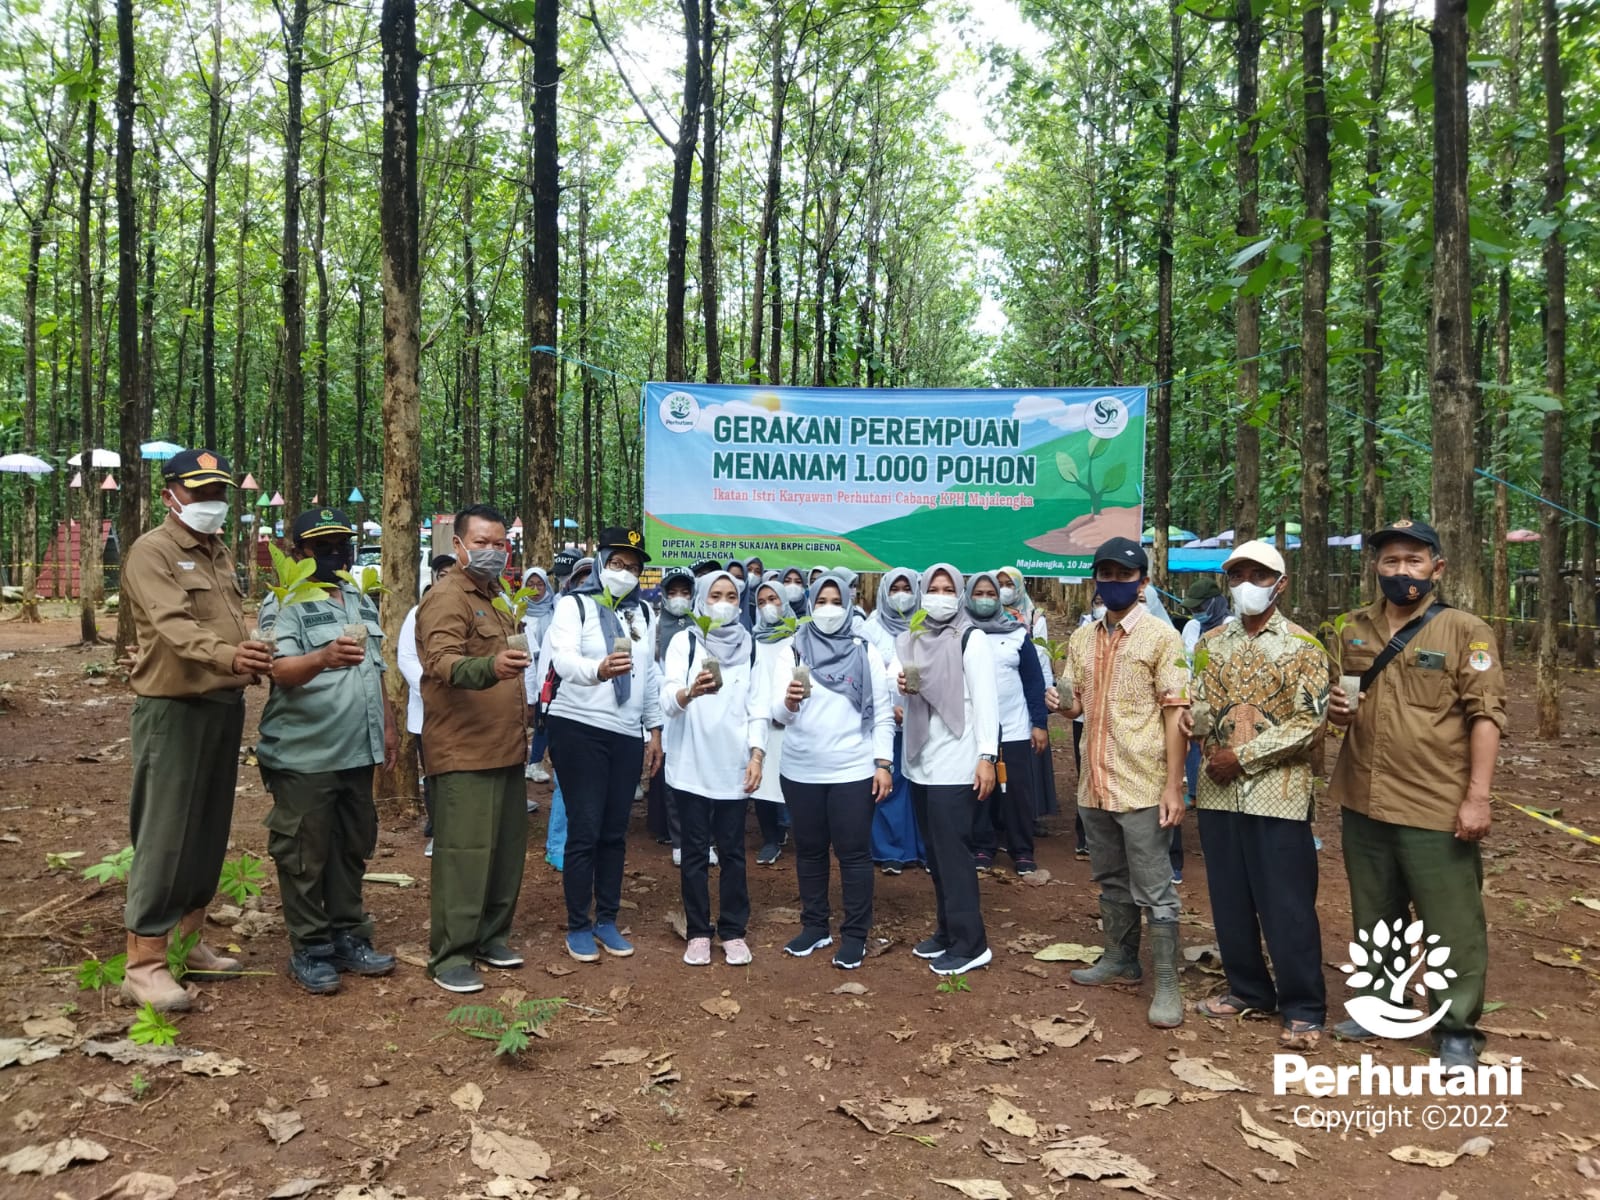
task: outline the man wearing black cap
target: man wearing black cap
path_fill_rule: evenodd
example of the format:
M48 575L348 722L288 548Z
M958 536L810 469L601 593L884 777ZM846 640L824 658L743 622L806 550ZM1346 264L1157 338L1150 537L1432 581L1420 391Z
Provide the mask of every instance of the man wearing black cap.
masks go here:
M228 512L227 489L233 485L232 467L222 456L205 449L183 451L163 464L165 522L136 541L129 551L122 572L124 602L131 604L139 643L130 679L136 696L131 722L132 774L130 821L134 853L126 890L127 961L122 992L134 1002L165 1010L188 1010L192 999L167 968L168 939L175 927L192 943L185 963L189 972L222 974L238 972L239 961L219 955L200 938L208 904L215 894L228 843L244 717L243 688L273 667L268 646L248 639L234 562L221 532Z
M1331 780L1330 795L1342 805L1343 848L1355 931L1364 940L1382 923L1386 940L1414 910L1430 945L1449 947L1447 959L1436 965L1430 953L1428 978L1448 985L1430 989L1430 1013L1444 1013L1431 1030L1444 1066L1475 1066L1484 1038L1477 1025L1483 1007L1488 939L1481 897L1482 865L1479 844L1491 828L1490 790L1505 714L1503 673L1491 632L1481 618L1445 605L1436 591L1446 566L1437 533L1421 521L1401 519L1369 536L1382 595L1373 605L1352 614L1342 630L1342 686L1333 690L1329 721L1348 730ZM1350 1041L1374 1036L1354 1018L1334 1028L1335 1035Z
M1092 968L1071 971L1072 981L1084 985L1135 985L1143 978L1139 958L1142 916L1149 916L1155 989L1147 1020L1161 1029L1181 1024L1183 1013L1178 981L1178 921L1181 909L1169 865L1171 831L1183 820L1185 739L1179 721L1187 700L1188 675L1180 636L1170 623L1157 619L1141 601L1148 579L1148 558L1137 541L1116 537L1102 544L1092 557L1095 586L1107 609L1104 619L1080 626L1069 641L1066 674L1077 699L1067 718L1085 717L1078 803L1085 827L1093 877L1101 887L1100 903L1106 951Z
M325 508L299 514L292 523L295 557L317 564L312 580L325 586L325 598L278 608L274 596L263 601L259 622L275 639L273 688L261 715L256 749L264 782L275 802L264 823L270 832L268 850L276 865L286 928L292 945L288 973L307 991L320 994L338 991L340 972L372 976L391 973L396 959L372 949L373 924L362 903L362 879L377 842L378 820L373 797L373 767L380 762L393 767L397 738L383 693L382 632L375 600L339 577L351 567L354 530L341 509Z

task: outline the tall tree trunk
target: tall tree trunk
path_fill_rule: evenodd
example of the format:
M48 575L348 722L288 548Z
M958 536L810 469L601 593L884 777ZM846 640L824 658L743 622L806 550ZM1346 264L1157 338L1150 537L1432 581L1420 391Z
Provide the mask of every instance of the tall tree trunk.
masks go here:
M300 269L300 162L303 134L304 37L307 19L308 0L291 0L292 7L283 20L282 32L286 63L286 112L283 161L284 210L281 271L282 361L282 414L281 433L284 515L290 520L302 510L304 407L303 353L305 320Z
M1481 561L1473 516L1474 445L1470 251L1468 197L1467 0L1438 0L1431 32L1434 97L1434 262L1430 341L1433 458L1432 503L1434 523L1451 564L1452 603L1468 611L1481 611Z
M771 62L771 110L767 168L761 220L755 247L752 276L751 323L749 374L751 383L761 382L768 262L769 252L775 259L777 208L781 192L784 113L788 89L784 67L783 8L775 7L768 51ZM777 383L779 328L772 329L773 348L767 382ZM779 292L778 268L775 260L772 264L775 326L781 326L781 300L775 298Z
M1236 357L1239 361L1238 395L1241 414L1236 428L1234 470L1234 516L1235 544L1256 536L1259 523L1260 449L1259 431L1254 423L1260 388L1260 304L1259 295L1239 295L1235 302ZM1236 231L1241 242L1248 246L1260 240L1259 207L1259 158L1256 146L1261 131L1257 110L1259 60L1263 31L1253 0L1236 0L1235 14L1238 79L1236 104L1238 215ZM1239 272L1246 275L1259 261L1259 255L1242 265Z
M1175 219L1178 190L1180 126L1185 61L1180 0L1169 0L1168 17L1172 71L1166 116L1166 133L1163 157L1163 203L1158 234L1158 291L1156 385L1153 408L1153 463L1152 516L1155 532L1155 579L1160 586L1166 587L1171 517L1171 427L1174 342L1173 293Z
M719 300L719 259L717 243L719 177L717 95L715 68L716 39L715 0L704 0L701 24L702 48L701 87L703 131L701 177L700 236L700 286L706 357L705 378L708 383L720 383L722 378Z
M248 353L246 339L246 250L250 233L250 196L251 162L247 140L244 160L239 229L235 253L235 300L233 358L230 381L233 433L230 449L236 470L244 470L247 455L245 399L248 379ZM247 569L249 595L255 595L257 568L255 549L258 531L255 524L240 520L237 525L235 548L236 556ZM239 503L241 510L252 503L248 493L241 491ZM258 522L264 510L252 510Z
M1565 400L1566 300L1566 246L1560 223L1565 214L1566 188L1564 86L1556 0L1541 0L1541 65L1546 112L1547 159L1542 212L1555 226L1545 243L1543 256L1546 280L1545 323L1546 388L1557 400ZM1558 623L1567 608L1562 576L1564 539L1559 505L1562 499L1563 409L1555 406L1544 415L1541 461L1541 539L1539 560L1540 632L1536 682L1536 702L1539 737L1550 740L1561 735L1558 665Z
M559 271L559 185L557 95L560 74L557 0L534 0L532 123L534 127L532 170L532 257L531 333L533 346L556 347ZM528 386L524 394L523 426L527 452L523 484L524 566L551 561L554 508L556 417L558 399L556 359L552 353L532 352L528 360Z
M79 580L81 641L91 645L99 642L95 612L100 589L101 496L91 458L95 443L96 411L94 387L94 342L96 307L94 298L91 229L99 107L97 94L91 91L88 103L85 142L78 201L77 257L79 314L79 367L80 433L82 445L79 498L80 525ZM90 0L86 24L91 78L99 78L102 16L99 0Z
M1600 521L1600 500L1592 475L1585 483L1583 513L1585 520L1581 530L1579 602L1575 604L1577 624L1576 655L1577 666L1586 670L1595 668L1595 626L1600 615L1600 607L1597 603L1597 525ZM1600 462L1600 416L1591 416L1589 424L1589 464L1591 472ZM1600 403L1600 386L1597 386L1596 399Z
M366 467L366 421L369 402L367 376L367 293L359 278L353 282L356 304L355 338L352 371L355 408L354 475L355 485L362 489L364 496L367 490Z
M205 78L207 93L208 124L202 220L203 279L202 284L202 375L204 443L208 448L218 449L216 379L216 335L215 306L217 283L216 225L217 221L217 180L220 162L223 121L221 73L222 36L221 25L221 0L214 0L211 30L212 50L209 78Z
M325 108L322 118L312 233L314 267L318 289L316 316L316 415L315 420L316 446L315 482L316 494L321 504L333 504L342 498L331 494L329 472L329 367L328 344L331 301L325 249L328 173L328 151L331 134L331 115Z
M684 100L674 152L668 216L667 270L665 309L666 339L666 380L685 381L685 300L687 284L687 250L688 206L698 136L702 79L701 61L700 0L679 0L684 23L685 54Z
M1303 80L1305 135L1305 217L1311 242L1303 276L1301 376L1302 390L1301 433L1302 475L1301 498L1302 540L1299 567L1302 606L1314 628L1328 613L1328 508L1331 496L1328 427L1328 326L1326 309L1331 270L1332 239L1329 211L1331 176L1328 113L1324 71L1325 9L1316 1L1305 8L1302 19Z
M118 228L117 304L120 449L123 464L118 506L119 575L129 549L142 531L139 496L148 490L146 468L139 452L145 401L140 385L138 307L139 249L134 182L135 75L135 37L133 0L117 0L118 65L115 185ZM131 603L119 603L116 642L118 656L138 640Z
M381 606L389 669L386 676L391 718L400 736L400 750L389 794L412 798L418 795L416 755L404 721L409 692L395 659L400 629L417 593L420 546L420 330L419 204L417 184L418 61L415 0L384 0L380 20L383 69L382 156L380 170L380 230L382 265L384 382L381 412L384 434L382 571L388 591ZM304 11L304 0L297 0L298 11Z
M474 216L477 139L475 134L469 137L466 155L467 166L463 176L460 206L463 248L463 282L466 322L462 361L463 384L462 389L462 503L467 506L478 502L481 488L481 344L483 333L483 319L477 292Z
M1502 660L1513 640L1510 624L1509 503L1509 490L1505 482L1509 471L1509 392L1512 376L1512 282L1509 262L1500 268L1497 285L1496 348L1496 394L1493 437L1494 495L1493 505L1491 593L1495 635ZM1507 22L1506 87L1506 111L1514 113L1520 112L1523 0L1512 0ZM1516 150L1508 138L1501 164L1500 213L1507 228L1511 228L1515 191Z
M598 528L595 519L595 497L597 466L593 457L594 383L593 373L584 368L581 385L581 441L584 464L582 475L582 519L581 531L586 544L593 546ZM578 204L578 265L579 357L587 363L589 350L589 250L588 239L590 212L589 182L585 163L584 176L579 185Z
M1382 216L1376 200L1382 168L1381 147L1383 100L1387 68L1387 17L1384 0L1378 0L1374 13L1374 27L1369 68L1369 115L1366 133L1365 185L1375 199L1366 205L1361 275L1363 304L1361 395L1362 401L1362 461L1361 526L1363 542L1360 554L1360 600L1370 604L1375 598L1376 587L1372 548L1366 544L1366 536L1383 524L1382 476L1379 469L1378 448L1379 386L1384 364L1384 344L1382 339L1384 242Z

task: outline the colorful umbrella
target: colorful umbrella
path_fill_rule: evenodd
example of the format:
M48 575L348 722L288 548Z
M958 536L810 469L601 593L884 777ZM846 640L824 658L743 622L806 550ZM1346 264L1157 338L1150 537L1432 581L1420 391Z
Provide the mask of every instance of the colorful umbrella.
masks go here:
M46 461L34 455L22 453L14 453L0 456L0 472L25 474L38 476L53 472L53 467Z
M157 440L140 445L140 455L142 459L154 461L166 461L182 451L182 447L166 441Z
M91 460L90 465L96 468L119 468L123 465L120 455L113 451L106 449L95 448L90 451ZM68 459L68 465L76 467L82 467L82 452Z

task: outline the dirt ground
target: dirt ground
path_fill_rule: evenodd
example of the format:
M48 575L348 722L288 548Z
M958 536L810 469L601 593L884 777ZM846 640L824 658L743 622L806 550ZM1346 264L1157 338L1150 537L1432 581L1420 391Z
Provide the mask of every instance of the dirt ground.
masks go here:
M1098 945L1095 890L1072 849L1069 808L1037 852L1051 879L1037 887L995 871L982 884L994 964L969 978L970 991L946 993L908 947L930 930L932 888L921 870L877 879L876 935L888 944L854 974L780 954L798 919L792 853L770 870L751 866L753 966L686 968L667 914L681 905L668 850L647 835L640 806L630 844L624 917L639 953L587 967L561 951L559 876L531 851L516 930L527 968L491 974L485 1003L559 995L572 1002L516 1062L445 1025L455 1001L424 978L429 875L417 818L389 810L373 870L414 875L415 886L368 885L379 945L404 957L389 979L347 979L336 997L310 997L286 978L282 928L249 936L210 926L258 974L203 986L196 1010L178 1017L180 1049L212 1052L212 1075L87 1055L81 1043L121 1039L133 1013L77 986L70 967L123 949L120 884L97 887L80 870L126 845L128 689L116 676L85 673L111 653L74 646L78 625L61 614L39 627L0 621L0 1039L30 1035L59 1056L0 1068L0 1155L78 1137L105 1154L52 1175L3 1177L4 1197L171 1196L168 1184L117 1183L136 1171L169 1177L182 1197L301 1195L328 1197L630 1196L959 1197L945 1181L998 1180L1006 1192L967 1185L971 1196L1098 1195L1104 1183L1052 1174L1066 1141L1099 1137L1115 1153L1107 1178L1163 1196L1600 1197L1600 911L1600 849L1499 805L1486 853L1491 1053L1524 1060L1524 1094L1487 1116L1494 1128L1421 1128L1425 1100L1399 1099L1413 1127L1339 1133L1295 1126L1295 1106L1347 1113L1365 1101L1273 1095L1274 1022L1211 1023L1191 1013L1177 1032L1147 1027L1148 984L1136 995L1075 987L1067 963L1035 961L1030 951L1055 941ZM1600 674L1569 676L1564 741L1532 741L1531 668L1519 664L1497 787L1501 798L1562 810L1564 821L1600 833ZM1339 1018L1349 921L1336 814L1323 808L1321 909L1332 1021ZM267 794L252 767L241 771L232 850L265 857ZM1204 861L1189 825L1183 938L1190 947L1212 942ZM546 1182L517 1182L520 1142L489 1158L494 1133L534 1140L551 1159ZM1399 1146L1451 1152L1481 1134L1493 1147L1442 1168L1396 1160ZM1179 1059L1208 1059L1246 1090L1217 1092L1173 1074ZM1245 1142L1240 1109L1267 1133L1299 1143L1295 1166ZM531 785L530 845L542 848L549 788ZM1184 971L1190 1002L1221 985L1205 961ZM292 1112L304 1131L276 1145L260 1119ZM1374 1051L1384 1063L1422 1062L1415 1047L1392 1042ZM1321 1063L1357 1062L1358 1049L1330 1043L1314 1056ZM1069 743L1055 753L1062 796L1074 785ZM84 852L53 871L47 853ZM276 887L269 883L259 908L276 912ZM264 692L253 691L247 742Z

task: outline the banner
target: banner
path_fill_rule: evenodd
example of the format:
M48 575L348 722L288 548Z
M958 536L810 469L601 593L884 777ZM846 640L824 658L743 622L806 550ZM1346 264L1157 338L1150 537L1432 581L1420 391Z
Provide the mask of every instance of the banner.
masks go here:
M675 563L760 556L769 567L845 566L867 572L948 561L964 572L1013 564L1029 575L1088 575L1092 549L1111 536L1141 536L1146 393L1144 388L1017 390L891 390L648 383L644 387L644 504L647 548L660 561Z

